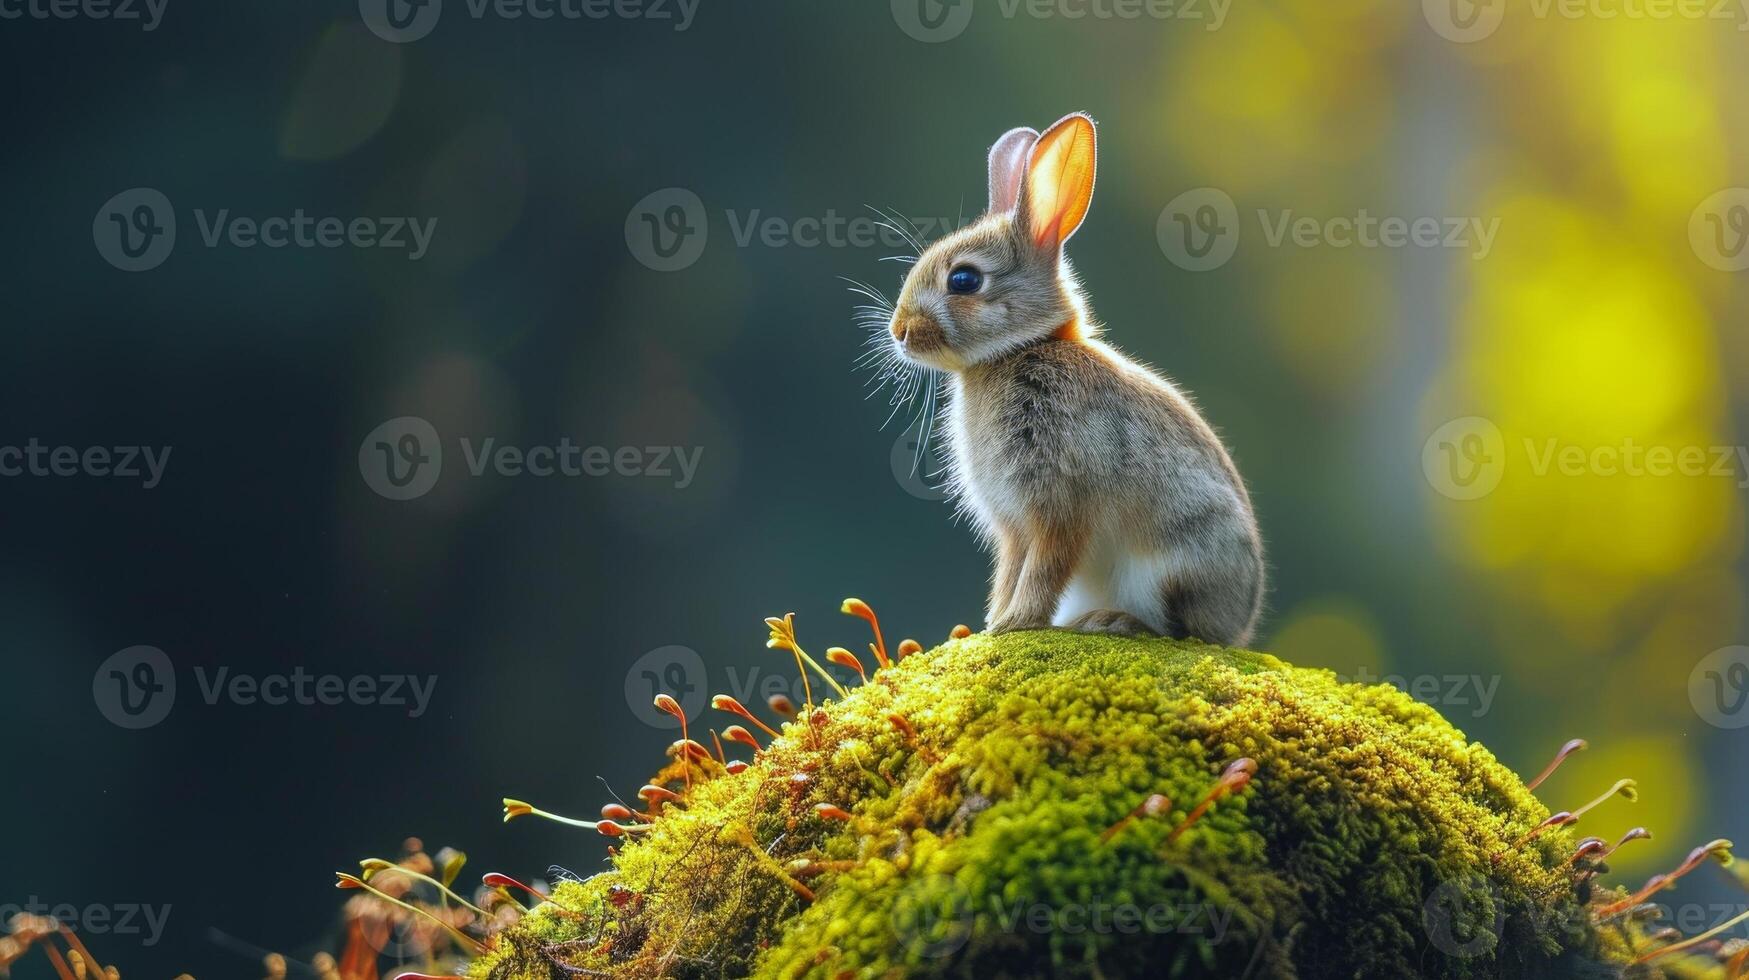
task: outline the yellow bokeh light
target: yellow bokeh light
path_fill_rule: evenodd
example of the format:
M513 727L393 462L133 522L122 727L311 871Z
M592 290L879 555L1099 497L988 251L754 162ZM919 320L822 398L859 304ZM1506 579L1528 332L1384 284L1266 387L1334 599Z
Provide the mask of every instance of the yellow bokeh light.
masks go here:
M1311 250L1290 263L1271 266L1264 271L1273 279L1263 293L1267 298L1267 322L1284 367L1296 375L1307 388L1328 399L1357 399L1365 396L1370 382L1378 380L1394 355L1400 323L1396 294L1386 269L1388 259L1376 251Z
M1719 428L1724 398L1711 319L1679 267L1596 214L1553 197L1512 190L1495 194L1502 228L1494 257L1472 271L1472 291L1457 323L1453 363L1439 398L1453 401L1452 414L1482 414L1500 429L1507 452L1499 488L1482 499L1440 508L1455 555L1480 569L1520 568L1532 574L1532 595L1566 615L1594 617L1631 598L1635 589L1719 555L1740 503L1735 481L1714 472L1726 442Z
M1195 172L1215 175L1230 194L1241 195L1303 177L1311 164L1352 160L1378 144L1389 124L1390 88L1378 63L1340 48L1319 45L1331 35L1306 35L1297 24L1258 9L1176 49L1170 61L1163 131L1173 139L1173 151L1187 160Z
M1385 673L1386 663L1380 629L1370 614L1356 602L1340 597L1331 597L1302 603L1285 616L1275 635L1261 647L1298 666L1327 668L1347 679L1368 678L1374 682Z

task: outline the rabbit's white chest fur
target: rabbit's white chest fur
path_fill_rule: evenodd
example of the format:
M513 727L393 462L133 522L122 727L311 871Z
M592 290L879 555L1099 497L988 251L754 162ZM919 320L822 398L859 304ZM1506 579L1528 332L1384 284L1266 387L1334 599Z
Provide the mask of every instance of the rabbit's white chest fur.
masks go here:
M1036 522L1039 511L1071 507L1087 517L1087 543L1051 619L1061 626L1094 609L1124 609L1165 631L1159 618L1163 583L1171 573L1174 556L1155 535L1141 531L1155 521L1158 496L1136 484L1155 484L1168 451L1153 438L1134 439L1144 420L1088 414L1092 406L1062 401L1072 392L1082 400L1089 393L1050 365L1037 363L1021 368L997 387L956 384L949 425L955 486L963 508L987 539L1003 526L1025 526ZM1198 472L1185 474L1198 482Z

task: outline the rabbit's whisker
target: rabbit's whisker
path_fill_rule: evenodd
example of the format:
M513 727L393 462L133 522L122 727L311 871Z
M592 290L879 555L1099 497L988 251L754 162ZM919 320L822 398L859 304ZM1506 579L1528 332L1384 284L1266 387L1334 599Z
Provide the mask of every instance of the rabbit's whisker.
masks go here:
M916 475L927 452L929 441L932 434L939 387L932 378L926 391L920 414L919 435L914 456L912 474Z
M922 234L913 222L895 209L881 209L869 204L864 206L882 218L883 222L876 223L889 228L897 234L920 255L927 250L927 245ZM907 227L898 227L901 222Z

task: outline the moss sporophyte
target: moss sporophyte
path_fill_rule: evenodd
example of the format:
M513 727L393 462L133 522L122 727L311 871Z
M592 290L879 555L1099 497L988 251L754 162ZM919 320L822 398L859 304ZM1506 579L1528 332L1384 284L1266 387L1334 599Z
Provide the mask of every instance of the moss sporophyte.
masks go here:
M846 687L802 648L793 615L766 620L769 644L803 672L803 705L774 697L769 721L727 694L710 701L725 723L704 745L672 696L655 701L687 726L636 799L608 802L595 820L554 814L517 799L504 799L504 820L536 816L607 836L608 869L586 878L553 868L554 887L489 872L468 899L454 889L466 856L447 849L433 859L413 840L398 861L370 858L336 880L348 892L345 950L311 964L324 980L375 980L384 954L403 970L386 976L534 980L588 976L765 977L1042 976L1232 978L1740 978L1749 975L1749 943L1725 938L1749 913L1689 937L1661 922L1656 897L1709 865L1730 864L1730 842L1713 840L1642 884L1605 883L1610 855L1652 835L1643 827L1575 837L1600 801L1637 792L1626 778L1574 809L1552 811L1531 793L1585 742L1574 739L1527 784L1429 708L1392 687L1342 683L1328 671L1296 668L1266 654L1181 641L1038 630L990 636L960 628L930 652L908 639L889 651L872 608L852 598L842 608L873 629L869 663L836 646L825 658L857 675ZM0 941L0 969L40 948L63 979L104 974L77 937L52 923L17 922Z

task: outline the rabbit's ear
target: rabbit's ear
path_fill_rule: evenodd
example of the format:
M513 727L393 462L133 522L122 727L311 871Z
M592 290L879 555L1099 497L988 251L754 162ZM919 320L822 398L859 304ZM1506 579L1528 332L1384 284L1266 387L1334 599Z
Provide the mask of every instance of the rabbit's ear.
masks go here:
M1087 214L1094 188L1096 169L1096 134L1094 121L1084 113L1074 113L1053 124L1038 140L1030 152L1019 209L1022 225L1035 247L1055 251L1078 229Z
M988 160L989 199L988 213L997 214L1013 211L1018 201L1027 158L1030 151L1039 138L1039 132L1028 127L1019 127L1006 132L990 148Z

